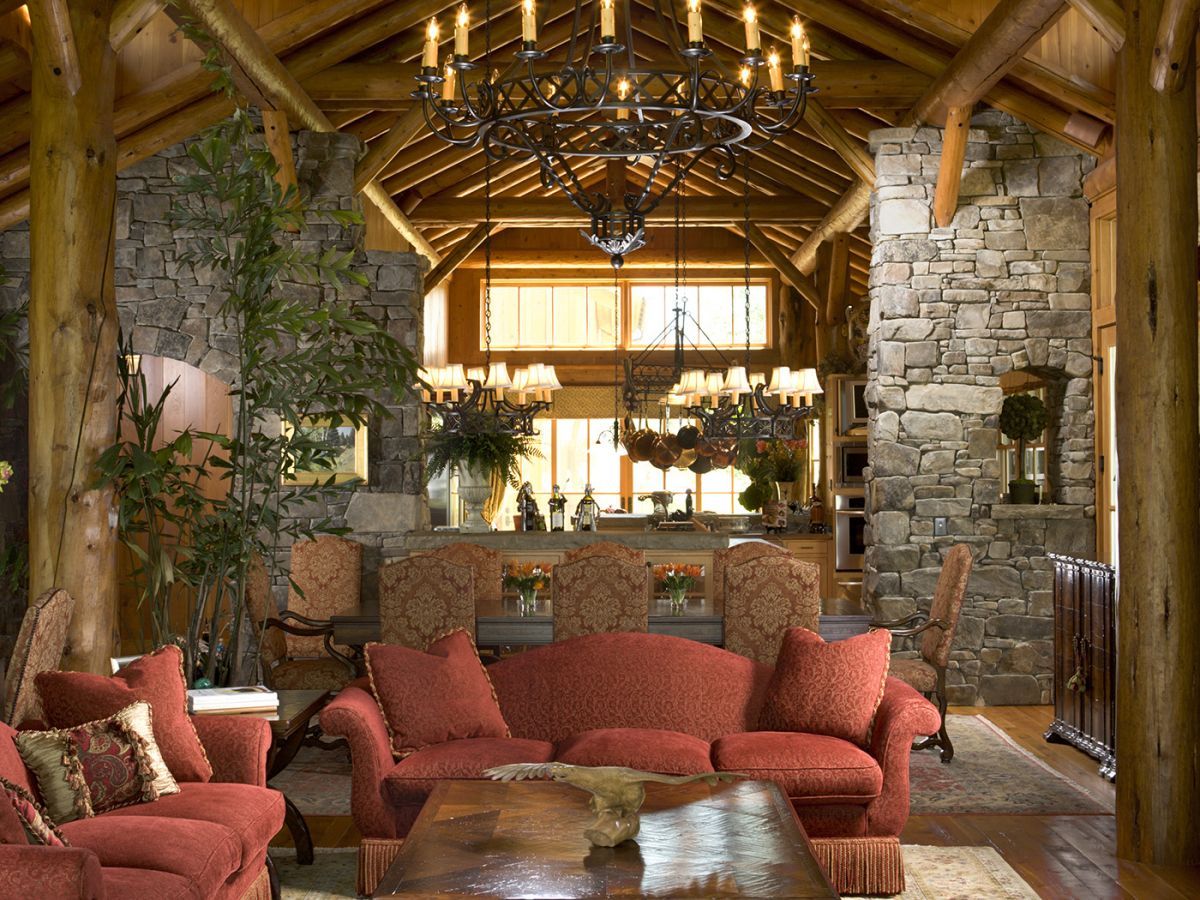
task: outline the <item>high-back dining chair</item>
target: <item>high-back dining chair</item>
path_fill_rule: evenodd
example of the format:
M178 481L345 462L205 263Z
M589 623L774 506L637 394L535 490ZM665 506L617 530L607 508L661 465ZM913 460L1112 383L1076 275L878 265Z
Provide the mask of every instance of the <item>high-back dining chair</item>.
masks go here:
M552 572L554 640L559 641L582 635L605 632L648 631L649 574L645 565L607 556L590 556L557 565Z
M712 581L712 591L714 600L724 600L726 595L725 586L725 572L731 567L751 560L769 556L792 557L791 551L777 545L759 540L751 540L726 548L714 550L711 575Z
M25 611L5 677L4 721L14 727L26 721L41 719L43 714L39 695L35 686L35 678L40 672L59 669L67 644L67 633L75 602L67 590L51 589L43 594Z
M609 541L600 541L566 551L563 555L562 561L566 563L588 558L599 557L612 558L644 566L646 561L644 551Z
M331 622L309 625L297 624L282 617L272 593L269 574L262 558L256 554L250 562L246 588L246 602L256 636L260 638L259 651L264 683L273 690L323 690L338 691L356 677L356 666L352 660L332 645L333 626ZM300 638L317 638L322 641L322 654L315 657L298 657L289 643Z
M941 748L941 762L949 763L955 753L946 728L946 673L951 649L973 564L973 558L969 545L957 544L948 551L936 584L929 612L918 611L906 617L888 623L872 623L878 627L886 627L896 636L921 635L918 659L892 659L889 674L902 680L937 703L942 721L938 733L914 745L913 750Z
M428 553L427 555L445 559L458 565L467 566L474 571L474 594L476 602L497 603L501 602L503 591L503 569L504 553L479 545L467 542L455 542Z
M322 535L311 540L295 542L291 551L291 567L286 608L281 618L311 629L321 629L328 624L332 616L357 609L360 605L363 546L358 542L334 535ZM289 656L296 658L321 657L326 654L324 633L302 634L292 632L287 639ZM349 648L339 647L339 652L346 653Z
M724 572L726 596L724 602L725 649L764 663L775 664L784 630L799 626L818 633L821 607L819 591L820 569L815 563L769 554L730 566Z
M456 564L448 560L426 555L406 557L387 563L380 568L378 576L380 633L382 642L423 650L434 640L452 630L465 629L474 639L475 625L474 572L470 567Z

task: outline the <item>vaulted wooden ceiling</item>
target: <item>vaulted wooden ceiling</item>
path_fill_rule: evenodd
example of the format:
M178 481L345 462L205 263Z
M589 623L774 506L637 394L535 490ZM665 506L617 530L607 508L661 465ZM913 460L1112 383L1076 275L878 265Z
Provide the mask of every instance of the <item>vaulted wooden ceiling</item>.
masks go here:
M1018 10L1038 4L1018 0L758 0L764 44L787 48L787 29L793 14L803 17L811 35L818 101L794 134L783 137L754 157L752 191L763 212L751 237L766 259L795 264L797 279L811 274L821 237L848 230L851 290L865 293L870 250L862 215L874 167L864 142L872 129L917 120L941 123L947 110L936 108L948 81L983 83L992 74L969 71L975 57L959 51L984 24L978 43L1004 41L1009 7ZM369 147L357 173L360 189L383 187L400 219L414 226L438 255L465 256L480 237L484 168L481 150L450 148L429 134L410 96L428 17L438 15L447 38L456 4L443 0L204 0L226 8L256 32L260 47L277 58L332 126L360 137ZM1114 0L1074 0L1070 3L1041 2L1044 19L1003 68L1004 77L981 92L982 100L1098 157L1109 151L1113 116L1114 47L1122 38L1113 18ZM194 134L229 111L229 102L210 93L197 49L181 36L159 0L119 0L110 39L118 50L118 98L114 121L122 168ZM29 55L31 44L27 11L15 0L0 0L0 229L24 218L28 211ZM566 203L541 185L532 161L493 165L493 189L502 228L560 225ZM740 196L741 186L718 180L713 163L702 162L689 179L689 194L715 223L740 229L740 204L717 201ZM741 0L703 0L705 37L713 48L731 58L742 50ZM490 0L493 59L510 60L521 32L516 0ZM570 0L539 0L541 48L551 50L566 45L572 26ZM634 0L634 24L641 52L650 58L667 56L650 0ZM483 57L486 0L472 0L472 53ZM257 101L270 103L270 91L256 91L250 74L239 81ZM584 169L598 183L606 177L604 162Z

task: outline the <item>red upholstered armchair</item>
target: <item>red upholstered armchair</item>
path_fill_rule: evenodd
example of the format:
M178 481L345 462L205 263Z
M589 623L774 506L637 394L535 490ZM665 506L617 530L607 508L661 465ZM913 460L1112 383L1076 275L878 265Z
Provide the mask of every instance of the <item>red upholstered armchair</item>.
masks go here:
M270 726L265 720L245 717L193 717L193 721L215 773L208 783L181 782L179 793L67 823L60 828L70 845L66 848L19 844L0 844L0 897L106 900L190 900L200 897L216 900L265 900L279 897L278 883L266 851L270 841L283 825L284 811L283 795L266 787L266 761L271 742ZM0 723L0 776L36 795L36 780L17 753L14 729Z

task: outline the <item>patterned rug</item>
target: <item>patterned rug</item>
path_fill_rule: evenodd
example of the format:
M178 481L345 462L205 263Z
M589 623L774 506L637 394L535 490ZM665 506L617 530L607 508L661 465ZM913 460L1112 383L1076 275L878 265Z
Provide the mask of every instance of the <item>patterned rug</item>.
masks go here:
M903 846L906 875L906 890L897 900L1036 900L1037 895L991 847L949 847ZM291 850L271 850L279 870L283 900L329 900L354 897L356 851L352 849L318 849L313 866L298 866Z
M947 726L955 746L955 756L951 764L943 766L936 751L914 753L911 762L911 814L1103 814L1112 812L1111 802L1090 795L1085 789L1066 778L1017 745L985 716L950 716ZM301 749L293 763L271 783L289 796L306 815L350 815L350 759L348 750L328 751L307 747Z
M1043 815L1081 814L1112 814L1112 802L1088 793L1085 788L1068 779L1014 742L999 727L983 716L961 716L951 715L946 725L956 750L951 764L942 764L938 751L928 750L912 754L910 766L911 791L910 810L912 815L961 814L1020 814Z

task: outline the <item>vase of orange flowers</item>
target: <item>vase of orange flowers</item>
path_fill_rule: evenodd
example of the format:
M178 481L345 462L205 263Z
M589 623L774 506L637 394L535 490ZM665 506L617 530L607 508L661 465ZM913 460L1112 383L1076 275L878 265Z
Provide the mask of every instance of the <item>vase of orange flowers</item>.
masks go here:
M695 588L696 580L702 573L702 566L672 563L653 567L654 576L658 588L667 592L671 605L671 614L680 615L684 611L688 592Z
M510 563L505 567L504 586L517 591L519 599L519 615L534 615L536 612L538 592L547 586L552 566L544 563L530 563L514 564Z

